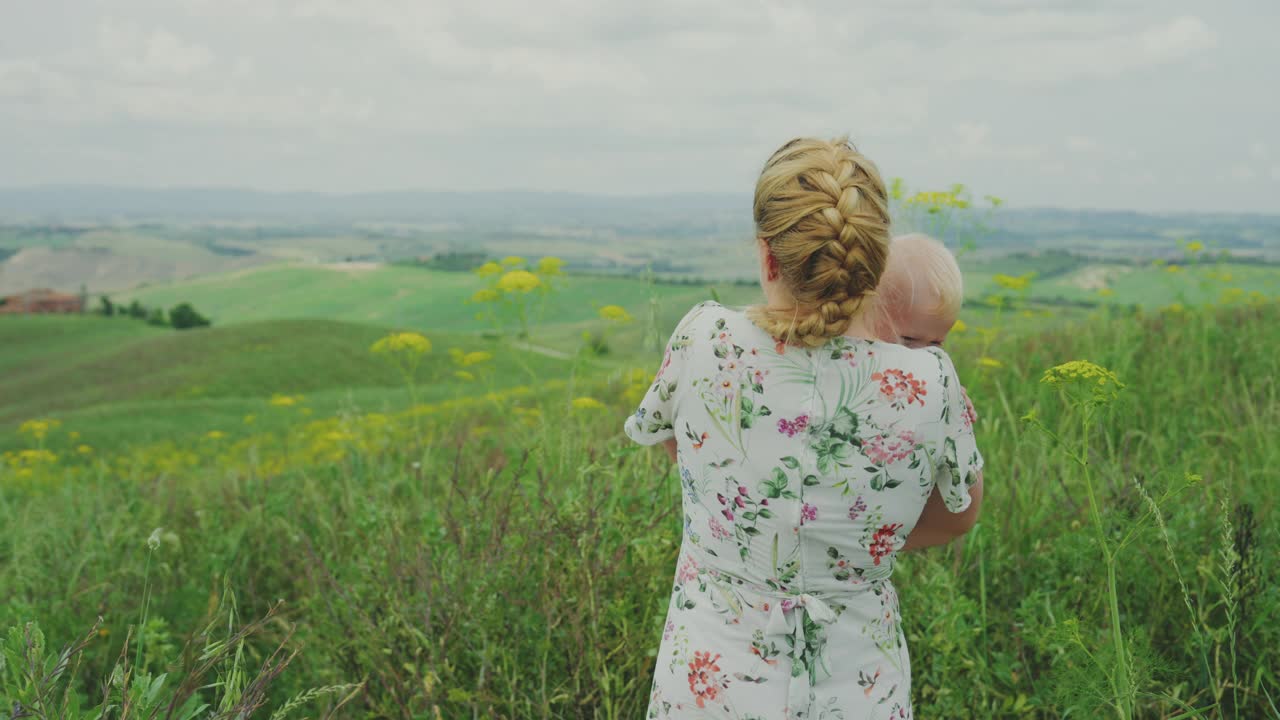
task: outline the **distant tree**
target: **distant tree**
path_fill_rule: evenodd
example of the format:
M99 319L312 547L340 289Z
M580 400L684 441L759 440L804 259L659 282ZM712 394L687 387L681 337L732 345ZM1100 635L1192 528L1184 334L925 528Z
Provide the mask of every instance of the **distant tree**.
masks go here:
M169 316L170 324L176 329L180 330L207 326L211 325L210 321L195 310L195 309L190 303L184 302L173 307L169 312Z
M158 326L168 326L169 323L162 308L153 308L147 321L149 325Z
M80 287L79 298L80 296L80 312L84 313L89 311L89 295L86 284L82 283Z
M109 298L105 295L101 295L100 298L99 313L109 318L115 314L115 306Z
M137 319L147 319L147 312L145 307L135 298L129 305L127 311L130 317Z

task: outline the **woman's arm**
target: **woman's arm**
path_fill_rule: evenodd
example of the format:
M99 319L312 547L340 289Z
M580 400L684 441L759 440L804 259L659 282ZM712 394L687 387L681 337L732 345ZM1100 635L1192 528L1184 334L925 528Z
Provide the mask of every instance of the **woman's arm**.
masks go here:
M938 489L934 488L914 528L908 537L902 550L907 551L945 544L967 533L976 523L983 497L983 478L980 472L976 483L969 488L971 503L963 512L955 513L948 510Z

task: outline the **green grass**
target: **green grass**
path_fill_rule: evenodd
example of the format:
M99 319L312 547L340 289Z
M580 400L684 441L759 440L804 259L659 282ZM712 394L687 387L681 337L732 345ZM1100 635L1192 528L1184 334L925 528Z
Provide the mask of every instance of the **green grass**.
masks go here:
M146 305L168 307L187 300L220 325L283 318L324 318L433 331L480 332L491 328L489 320L475 316L486 308L468 301L485 283L473 274L440 271L402 266L385 266L370 270L338 270L321 267L271 266L142 289L119 296L120 302L137 299ZM548 330L553 341L563 342L596 320L599 306L618 303L636 314L645 312L655 287L665 306L685 308L708 295L706 286L653 284L632 278L571 275L556 279L557 290L542 304L535 303L530 315ZM720 288L731 299L752 297L759 291L730 285Z
M0 319L0 429L12 430L23 420L49 416L80 433L82 442L96 448L197 437L213 429L233 435L283 427L297 420L296 412L283 412L268 403L273 394L306 394L311 411L326 416L343 408L400 409L410 404L402 376L368 348L389 330L378 326L319 319L281 320L185 331L158 329L128 318L37 316ZM500 349L495 341L472 334L431 333L435 348L419 370L423 402L465 393L529 383L533 377L564 374L565 360L527 351ZM448 348L496 351L478 386L455 382ZM17 448L22 441L11 431L0 434L0 450ZM246 428L244 416L259 415L259 421Z
M38 618L54 645L79 636L101 615L107 632L88 647L77 690L91 696L116 659L150 582L153 590L141 670L184 672L183 639L208 622L226 583L244 620L259 616L283 598L283 611L248 641L245 665L256 667L280 640L302 650L271 690L271 707L305 688L366 680L365 688L344 711L356 717L638 717L644 708L681 529L678 482L661 452L628 446L618 431L631 406L615 367L657 364L657 352L615 358L607 364L547 363L530 397L473 403L412 422L402 416L377 421L351 408L332 421L355 437L323 463L301 452L327 433L296 415L273 436L249 437L232 447L207 442L147 447L54 470L29 481L0 475L0 624ZM1082 473L1019 417L1032 410L1067 442L1077 446L1083 433L1052 387L1037 382L1045 367L1083 357L1111 368L1129 385L1113 416L1092 432L1090 460L1106 532L1118 535L1138 521L1146 509L1134 480L1155 494L1180 485L1189 471L1204 479L1165 506L1165 534L1149 526L1119 559L1119 606L1140 688L1138 717L1171 717L1190 706L1211 718L1273 718L1280 663L1280 528L1275 523L1280 416L1280 307L1133 316L1103 312L1048 332L1006 328L988 349L974 333L957 337L951 350L979 413L979 444L987 459L986 506L975 532L950 547L904 557L895 575L912 657L916 715L931 718L1105 717L1105 683L1085 651L1105 659L1112 632L1098 547L1090 535ZM113 422L174 424L195 407L235 401L235 392L272 392L290 373L241 365L247 378L222 382L200 371L181 383L203 383L221 395L112 415ZM323 362L302 356L326 347L317 339L251 355L262 365L291 362L311 373L327 373ZM269 342L270 324L221 328L243 348ZM140 343L194 341L175 334L122 341L121 357L135 358ZM605 399L607 410L573 411L567 401L582 394ZM149 558L145 542L156 526L171 531ZM351 364L377 372L353 354L370 336L353 329ZM211 349L209 368L236 361L236 352ZM530 423L511 406L539 408L543 420ZM980 352L1003 360L1000 369L981 369Z

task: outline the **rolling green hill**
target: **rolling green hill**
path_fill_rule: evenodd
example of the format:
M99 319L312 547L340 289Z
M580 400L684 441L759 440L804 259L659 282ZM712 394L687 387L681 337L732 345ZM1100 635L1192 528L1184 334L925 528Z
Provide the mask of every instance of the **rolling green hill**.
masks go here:
M485 284L472 274L398 266L380 266L369 269L334 269L330 267L289 265L267 267L138 290L118 296L123 303L136 299L144 304L168 307L183 301L191 302L218 325L281 318L323 318L424 330L480 333L492 327L489 321L476 315L485 308L470 303L471 296ZM544 305L533 305L532 318L548 328L549 336L534 338L563 346L597 321L599 307L613 303L628 308L636 317L647 317L651 296L660 296L663 309L685 309L709 296L706 285L651 284L635 278L571 275L557 278L556 291L549 295ZM748 302L758 294L757 289L726 284L717 289L727 302Z
M0 450L18 446L19 438L9 430L28 418L53 417L79 433L86 444L95 447L126 442L181 438L214 430L230 434L296 421L298 409L286 410L269 404L273 395L305 395L308 412L331 414L344 407L401 408L411 404L403 377L369 348L388 331L384 327L330 320L308 319L257 322L181 332L153 328L128 318L43 316L0 318L0 427ZM522 384L532 375L564 375L567 360L545 354L507 349L497 353L496 343L473 334L428 332L434 347L419 369L420 402ZM457 381L450 348L493 351L493 361L473 370L478 377L475 383ZM247 415L254 415L253 428L245 427Z

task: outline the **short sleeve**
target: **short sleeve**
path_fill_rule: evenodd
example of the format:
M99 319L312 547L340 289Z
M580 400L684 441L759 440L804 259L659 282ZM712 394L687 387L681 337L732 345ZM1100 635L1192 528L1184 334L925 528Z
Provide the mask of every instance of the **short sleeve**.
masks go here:
M625 423L624 431L629 438L642 445L651 445L675 438L674 425L678 398L683 389L685 370L693 340L690 334L695 321L707 304L703 303L690 310L680 322L667 343L662 362L652 384L636 410Z
M941 386L940 433L934 451L933 463L935 484L949 510L958 513L967 509L972 501L969 489L979 481L984 462L977 446L973 423L974 418L949 355L939 348L930 348L929 352L938 360L938 382Z

